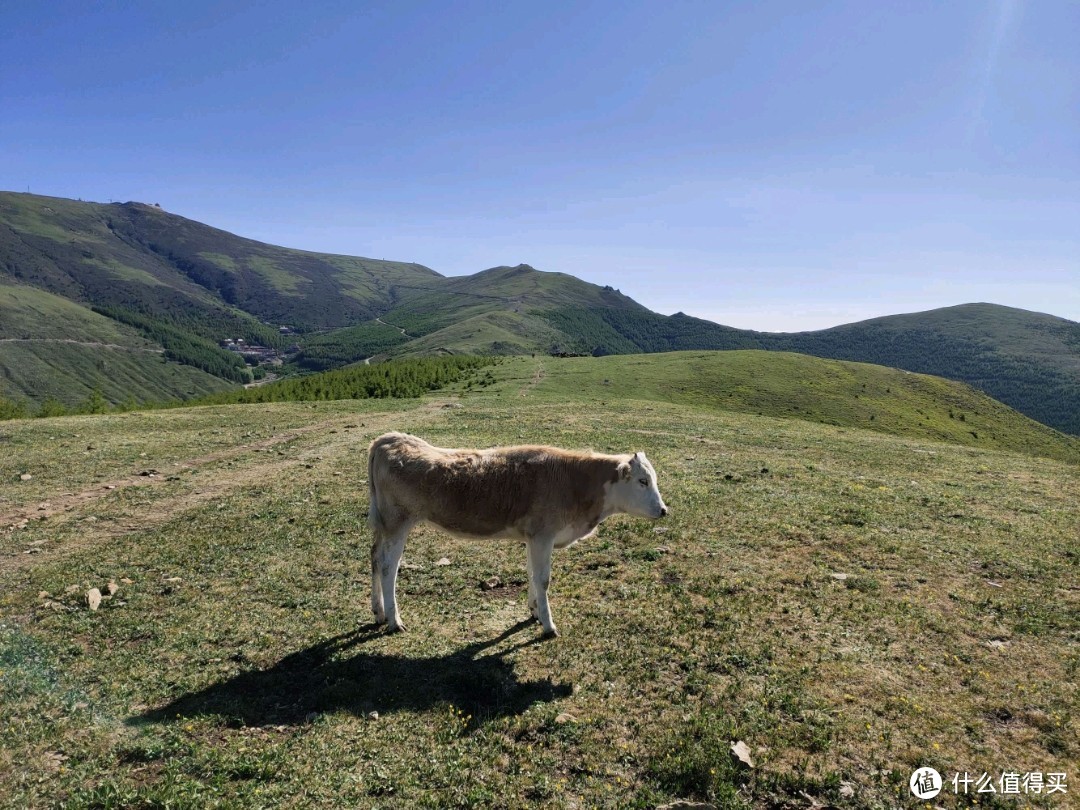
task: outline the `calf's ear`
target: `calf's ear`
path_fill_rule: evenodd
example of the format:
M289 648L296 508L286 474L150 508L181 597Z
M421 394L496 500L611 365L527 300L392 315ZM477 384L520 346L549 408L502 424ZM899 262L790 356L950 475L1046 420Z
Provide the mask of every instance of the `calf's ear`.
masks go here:
M617 468L617 472L620 479L624 481L629 480L632 475L631 467L629 462L621 462Z

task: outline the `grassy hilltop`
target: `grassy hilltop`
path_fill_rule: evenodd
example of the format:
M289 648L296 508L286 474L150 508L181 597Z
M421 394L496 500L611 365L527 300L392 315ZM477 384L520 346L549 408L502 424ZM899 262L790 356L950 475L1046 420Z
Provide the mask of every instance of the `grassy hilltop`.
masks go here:
M694 353L640 357L505 360L424 398L255 404L0 423L0 662L1 804L14 807L652 807L678 799L711 801L722 807L909 807L908 777L918 765L942 772L1068 771L1071 796L1080 747L1077 568L1080 563L1080 466L1069 459L1072 441L990 406L972 390L883 369L768 353ZM410 430L446 447L531 442L649 453L672 514L663 522L613 517L593 538L555 556L551 601L564 636L547 643L526 619L524 553L515 543L457 541L429 528L414 531L398 589L408 633L390 637L368 626L365 449L371 438L388 429ZM727 752L733 739L747 743L756 767L739 770ZM1024 797L1033 807L1066 807L1059 794ZM828 395L800 400L795 376ZM86 605L90 587L107 596L95 612ZM1028 435L1028 453L999 444ZM936 801L952 807L951 787Z

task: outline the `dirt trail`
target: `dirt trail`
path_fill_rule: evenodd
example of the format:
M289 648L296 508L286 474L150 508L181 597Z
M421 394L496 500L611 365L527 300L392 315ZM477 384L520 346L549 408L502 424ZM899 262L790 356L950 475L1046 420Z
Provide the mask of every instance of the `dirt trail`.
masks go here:
M404 328L389 324L381 320L381 318L376 318L375 321L383 325L399 330L402 336L412 339L414 336L409 335Z
M545 376L545 368L542 361L540 362L531 380L523 386L519 391L519 395L522 397L526 397L532 390L537 385L542 381Z
M165 350L161 348L126 346L108 343L80 341L72 339L46 338L0 338L0 343L10 342L15 343L59 343L77 345L96 348L106 348L134 352L162 354Z
M165 483L179 483L181 491L140 509L136 513L119 516L117 520L81 524L78 539L27 546L18 543L0 554L0 574L44 563L114 537L162 524L202 504L245 486L272 481L297 468L303 469L346 454L363 455L369 439L400 424L401 413L392 413L343 414L279 433L260 441L250 442L172 463L155 470L153 476L138 474L117 478L74 493L45 496L45 507L28 505L0 517L0 531L17 532L29 522L46 519L50 528L81 517L82 510L106 497L123 491L136 489L148 495ZM410 421L439 419L445 401L434 401L409 414ZM287 458L262 452L304 438L312 439ZM211 466L222 462L241 459L242 466ZM355 467L358 459L352 458L349 464Z

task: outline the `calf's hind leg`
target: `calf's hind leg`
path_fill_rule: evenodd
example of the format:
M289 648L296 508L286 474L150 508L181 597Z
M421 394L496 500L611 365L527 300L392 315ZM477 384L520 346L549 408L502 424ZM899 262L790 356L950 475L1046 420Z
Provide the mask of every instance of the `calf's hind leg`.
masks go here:
M396 599L396 581L407 535L412 525L406 524L392 531L386 531L378 548L378 574L380 579L381 593L386 623L390 632L404 631L405 627L401 622ZM375 561L373 557L373 584L375 576Z
M371 608L376 624L383 624L386 620L383 597L381 574L381 558L383 542L382 532L376 529L373 533L373 542L371 548Z

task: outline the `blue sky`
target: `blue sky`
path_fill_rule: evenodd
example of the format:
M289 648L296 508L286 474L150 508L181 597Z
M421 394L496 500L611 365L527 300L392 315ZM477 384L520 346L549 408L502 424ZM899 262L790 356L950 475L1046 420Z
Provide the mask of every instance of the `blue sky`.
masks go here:
M239 234L292 247L419 262L450 276L521 262L615 286L658 312L682 311L737 327L787 332L972 301L989 301L1080 319L1080 5L1070 0L953 0L948 2L624 2L4 3L0 10L0 188L101 201L141 200Z

